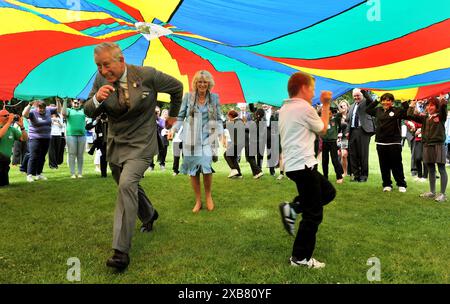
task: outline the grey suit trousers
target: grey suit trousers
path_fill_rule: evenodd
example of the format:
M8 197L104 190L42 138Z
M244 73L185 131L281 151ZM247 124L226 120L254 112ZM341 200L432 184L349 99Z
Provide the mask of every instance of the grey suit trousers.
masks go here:
M114 179L118 185L118 192L116 204L113 232L113 239L112 248L128 253L131 247L131 241L135 227L137 215L144 224L148 223L154 214L155 210L139 183L143 176L145 171L150 165L151 158L145 159L136 159L128 160L120 165L109 163Z

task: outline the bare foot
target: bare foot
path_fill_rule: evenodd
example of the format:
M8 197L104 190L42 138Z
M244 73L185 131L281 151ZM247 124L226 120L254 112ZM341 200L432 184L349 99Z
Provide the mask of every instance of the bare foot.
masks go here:
M192 210L193 213L198 213L202 208L202 203L200 202L196 202L196 203L193 209Z
M214 205L213 199L210 197L211 198L207 198L206 201L207 210L210 211L212 211L213 210L215 206Z
M336 181L336 183L341 184L343 183L343 178L339 179Z

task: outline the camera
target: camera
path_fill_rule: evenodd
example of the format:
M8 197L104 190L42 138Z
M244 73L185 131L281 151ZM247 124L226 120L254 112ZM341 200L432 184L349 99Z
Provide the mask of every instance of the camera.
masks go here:
M13 122L18 122L20 118L21 117L17 114L14 114L14 117Z

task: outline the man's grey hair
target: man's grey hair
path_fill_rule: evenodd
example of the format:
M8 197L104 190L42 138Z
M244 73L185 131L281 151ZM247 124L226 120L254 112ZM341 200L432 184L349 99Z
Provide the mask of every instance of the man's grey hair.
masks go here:
M110 52L112 54L113 60L118 61L119 61L120 57L124 57L123 56L122 50L121 50L119 45L113 42L103 42L95 47L94 52L94 54L97 54L106 51Z

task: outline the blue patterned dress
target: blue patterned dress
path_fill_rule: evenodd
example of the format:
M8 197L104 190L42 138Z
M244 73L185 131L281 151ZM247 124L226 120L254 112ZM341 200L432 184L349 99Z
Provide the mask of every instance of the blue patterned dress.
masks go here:
M200 105L195 102L195 98L189 92L184 96L175 128L176 132L183 124L183 133L182 137L183 145L183 163L180 172L191 176L195 176L201 173L206 174L214 173L212 166L212 159L214 147L218 147L218 137L222 135L223 131L223 123L221 117L221 112L218 95L212 93L207 95L207 99L204 105Z

